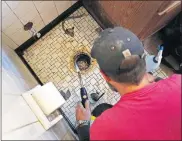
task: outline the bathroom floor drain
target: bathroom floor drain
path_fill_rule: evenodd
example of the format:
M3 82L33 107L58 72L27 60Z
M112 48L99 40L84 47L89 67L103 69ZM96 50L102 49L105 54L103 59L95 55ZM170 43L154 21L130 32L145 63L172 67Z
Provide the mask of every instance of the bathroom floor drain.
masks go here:
M91 57L87 54L83 52L81 52L77 54L74 56L74 63L75 61L78 67L79 67L80 71L84 71L88 69L89 69L89 68L91 64Z
M75 72L77 72L75 68L75 63L76 61L77 65L79 68L82 74L85 74L93 70L96 67L96 63L97 64L95 59L91 58L90 53L90 49L87 47L80 45L82 46L78 46L78 47L73 53L70 57L70 69Z

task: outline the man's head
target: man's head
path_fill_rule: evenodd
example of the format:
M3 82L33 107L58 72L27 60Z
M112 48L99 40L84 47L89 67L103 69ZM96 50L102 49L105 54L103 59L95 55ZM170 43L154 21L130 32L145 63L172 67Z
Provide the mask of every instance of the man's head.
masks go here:
M134 84L138 85L140 83L144 76L146 71L146 66L144 58L144 51L143 46L141 42L137 37L137 36L125 28L119 27L112 28L114 29L109 28L100 33L100 35L95 41L93 47L91 51L91 56L96 59L104 76L107 82L108 81L109 82L108 78L118 83L130 84Z

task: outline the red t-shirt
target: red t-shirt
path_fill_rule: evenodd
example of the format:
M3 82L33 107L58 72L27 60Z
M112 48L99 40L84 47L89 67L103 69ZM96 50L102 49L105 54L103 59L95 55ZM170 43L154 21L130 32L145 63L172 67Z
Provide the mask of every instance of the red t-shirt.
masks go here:
M94 122L91 127L90 132L90 139L93 140L150 140L160 139L167 140L181 140L181 75L173 75L173 76L164 80L161 80L137 91L124 95L119 101L119 102L110 109L102 113Z

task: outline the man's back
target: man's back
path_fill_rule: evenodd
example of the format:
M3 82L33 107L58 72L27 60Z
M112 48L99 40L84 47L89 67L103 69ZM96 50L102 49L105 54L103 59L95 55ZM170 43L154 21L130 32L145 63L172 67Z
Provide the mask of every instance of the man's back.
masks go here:
M137 91L133 92L129 94L125 94L116 105L112 108L106 111L99 117L96 120L92 125L90 130L91 140L97 140L120 139L118 140L127 139L134 139L132 140L141 139L161 139L165 140L170 139L174 140L175 139L181 139L181 75L174 75L169 78L150 85Z

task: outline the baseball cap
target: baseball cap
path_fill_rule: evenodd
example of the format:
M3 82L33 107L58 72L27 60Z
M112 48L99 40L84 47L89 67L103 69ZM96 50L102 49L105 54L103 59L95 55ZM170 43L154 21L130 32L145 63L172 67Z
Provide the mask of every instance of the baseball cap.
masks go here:
M124 72L128 71L130 71L126 68L122 70L120 67L121 64L123 60L124 60L128 57L133 55L137 55L142 58L144 57L144 49L142 43L135 34L128 30L122 27L115 27L113 28L108 28L101 32L99 36L95 41L92 48L91 53L92 58L96 59L98 63L101 70L108 75L112 76L113 75Z

